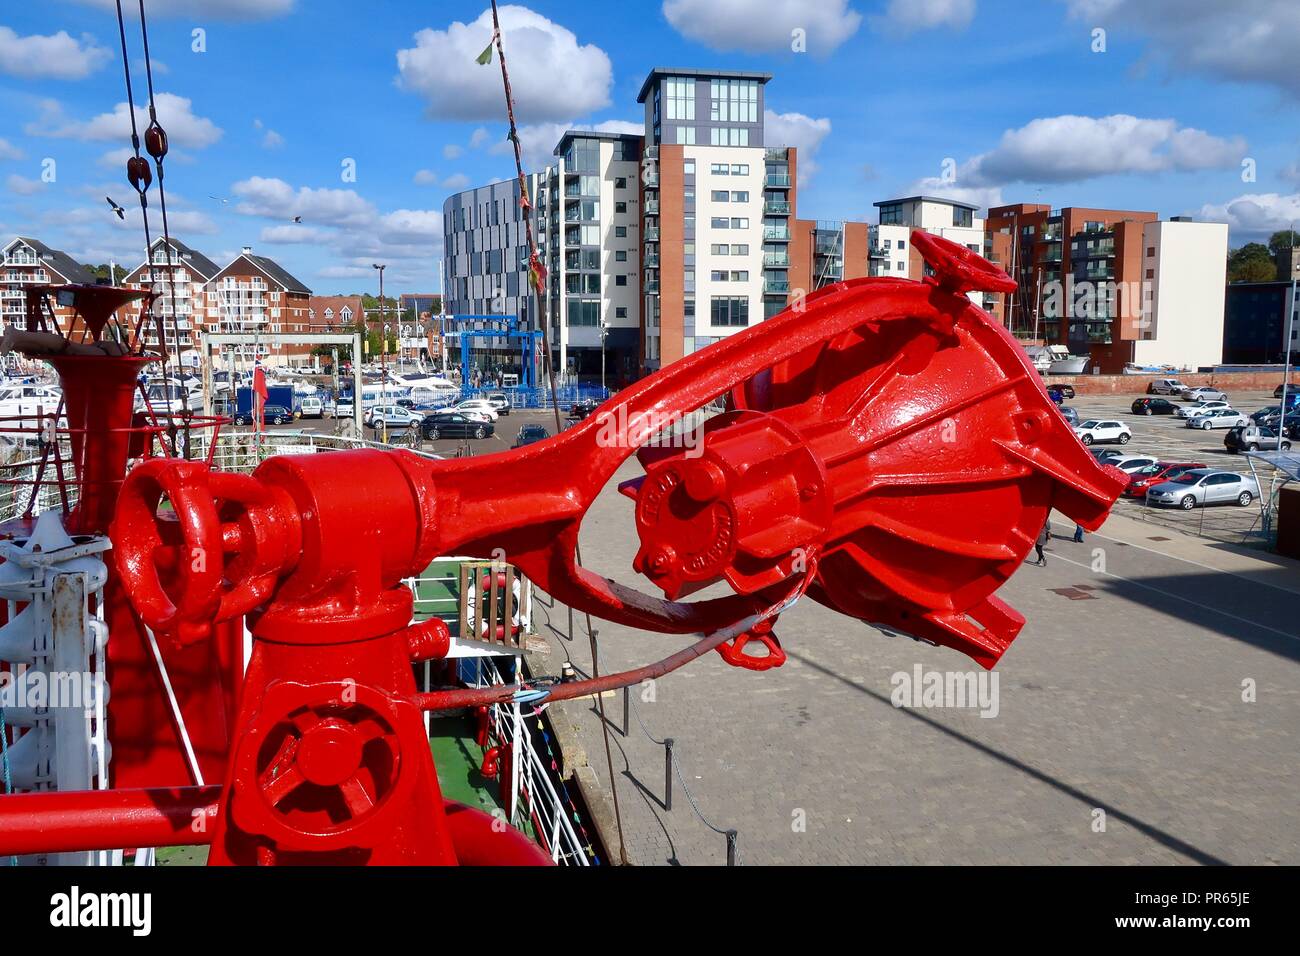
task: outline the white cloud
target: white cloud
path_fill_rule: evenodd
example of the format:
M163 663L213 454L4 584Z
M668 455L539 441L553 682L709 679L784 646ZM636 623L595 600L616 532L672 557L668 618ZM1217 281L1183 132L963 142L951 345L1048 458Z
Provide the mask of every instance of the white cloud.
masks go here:
M29 179L16 174L11 174L6 180L6 186L11 192L23 196L33 195L44 190L47 185L39 180Z
M818 168L815 158L822 143L831 130L830 118L814 118L795 112L779 114L769 109L764 111L764 143L768 146L792 146L797 148L797 171L798 185L803 186L809 181Z
M444 157L448 159L458 159L463 153L463 149L459 144L449 143L444 145L442 152Z
M295 190L289 183L276 178L252 177L232 185L231 192L242 200L235 209L242 214L284 220L300 216L309 224L340 225L358 225L374 220L375 207L354 190L301 187Z
M1177 72L1193 72L1233 81L1267 84L1300 98L1300 17L1294 0L1237 0L1229 4L1218 0L1065 0L1070 16L1090 27L1107 28L1116 39L1121 31L1146 35L1151 56Z
M111 113L104 113L85 121L71 120L65 117L61 106L56 100L41 101L41 118L24 129L31 135L94 141L130 141L131 119L127 103L119 102ZM193 114L191 100L171 93L157 93L155 99L159 124L166 130L170 144L201 149L220 140L223 131L210 120ZM149 123L147 107L136 101L136 119L141 135Z
M1001 187L962 187L938 177L928 177L913 182L899 193L905 196L923 195L969 203L978 206L983 210L1005 204Z
M285 141L282 135L276 131L268 129L265 134L262 140L262 147L269 149L277 149L283 146Z
M264 227L259 234L260 241L275 244L286 244L325 243L330 241L334 234L327 230L293 224Z
M505 5L499 11L504 46L507 52L517 117L535 122L588 113L609 104L612 79L610 58L597 45L580 45L573 32L523 6ZM462 120L501 119L505 108L500 71L496 65L481 66L474 62L492 37L491 12L486 10L472 23L453 22L444 30L423 29L414 35L415 47L397 51L400 87L423 95L430 118Z
M10 27L0 26L0 72L26 79L46 79L79 80L94 72L114 57L107 48L98 46L92 36L85 35L79 41L63 31L48 36L40 35L20 36Z
M7 140L0 138L0 160L21 160L25 154L16 147L12 146Z
M452 192L464 189L469 186L470 182L469 177L462 173L457 173L445 178L442 182L442 187L447 190Z
M437 184L438 180L436 173L427 169L420 169L415 174L413 178L413 182L418 185L424 185L429 186Z
M485 127L477 127L472 134L469 142L469 146L474 149L480 148L490 139L490 132Z
M296 0L150 0L147 6L147 12L150 17L193 17L200 16L223 20L264 20L284 15L292 11ZM109 11L115 11L115 0L77 0L77 2ZM134 4L126 3L122 5L128 16L135 14Z
M1261 194L1244 194L1221 204L1206 204L1201 208L1200 217L1208 220L1228 223L1236 241L1242 238L1251 239L1265 239L1275 231L1290 228L1293 223L1300 222L1300 193L1290 194L1265 193Z
M803 29L807 52L821 57L832 52L857 31L863 17L849 6L849 0L664 0L662 11L669 24L684 36L716 50L740 50L748 52L790 52L794 46L794 30Z
M976 11L976 0L891 0L883 15L871 18L876 28L892 33L907 34L918 31L939 28L964 29L971 23Z
M573 130L640 135L644 134L644 124L621 120L607 120L595 124L574 122L576 121L531 124L520 127L518 133L523 164L525 172L537 172L555 161L554 150L564 133ZM508 140L503 140L490 147L489 152L495 155L513 155L513 144Z
M1021 128L1005 131L995 149L970 159L957 170L955 185L981 187L1020 182L1076 182L1106 175L1231 168L1239 163L1247 148L1242 138L1224 139L1191 127L1179 127L1173 119L1147 119L1121 114L1099 117L1067 115L1035 119Z

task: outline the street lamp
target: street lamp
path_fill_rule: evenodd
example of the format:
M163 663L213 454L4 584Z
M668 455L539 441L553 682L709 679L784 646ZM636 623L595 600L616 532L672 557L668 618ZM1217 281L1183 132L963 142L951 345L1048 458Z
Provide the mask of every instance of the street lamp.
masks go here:
M1291 359L1294 318L1297 307L1297 282L1298 272L1295 262L1295 221L1289 223L1289 247L1288 266L1292 274L1291 293L1287 311L1287 319L1284 346L1285 350L1284 373L1282 388L1278 431L1280 436L1284 427L1288 410L1287 403L1291 370Z
M606 389L606 340L609 328L606 321L602 319L600 326L601 354L601 380L602 390Z
M379 298L382 330L380 355L381 359L381 403L380 407L381 431L381 440L386 444L387 438L386 415L383 410L387 400L387 382L386 369L387 335L386 313L383 282L386 264L373 264L373 268L379 271Z

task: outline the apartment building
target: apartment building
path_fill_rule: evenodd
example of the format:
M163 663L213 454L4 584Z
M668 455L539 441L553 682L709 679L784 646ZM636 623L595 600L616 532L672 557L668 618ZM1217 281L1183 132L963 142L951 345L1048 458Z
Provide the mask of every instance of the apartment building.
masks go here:
M151 243L148 258L124 277L123 286L152 291L158 295L152 306L152 316L163 318L168 343L184 351L196 345L195 330L206 327L209 320L208 300L205 294L205 286L219 271L219 267L210 259L174 237L169 241L159 236ZM146 346L153 348L159 347L158 322L147 321L141 326ZM135 328L139 322L141 311L140 303L134 303L123 310L130 328Z
M1265 282L1243 282L1227 284L1226 288L1222 362L1229 364L1283 364L1287 358L1286 342L1289 333L1292 364L1300 364L1300 299L1295 298L1292 282L1287 280ZM1288 325L1288 311L1292 314Z
M790 300L836 282L871 275L870 267L872 254L869 224L863 222L792 219L789 249Z
M1118 340L1113 339L1109 349L1093 357L1105 369L1122 368L1127 362L1146 366L1168 364L1190 370L1222 363L1225 311L1223 292L1226 281L1228 230L1227 223L1199 222L1187 217L1173 217L1169 220L1146 223L1142 233L1142 272L1141 319L1131 328L1121 328Z
M207 331L242 333L285 333L310 331L311 290L272 259L253 254L251 247L244 247L240 255L216 274L206 285ZM288 344L267 341L254 344L223 347L223 355L246 363L258 354L267 365L302 367L312 364L310 344Z
M25 288L34 285L81 284L95 284L95 276L64 252L53 249L36 239L28 237L15 237L0 249L0 317L5 327L14 324L22 325L25 314ZM67 333L74 313L72 309L54 304L53 312L61 330Z

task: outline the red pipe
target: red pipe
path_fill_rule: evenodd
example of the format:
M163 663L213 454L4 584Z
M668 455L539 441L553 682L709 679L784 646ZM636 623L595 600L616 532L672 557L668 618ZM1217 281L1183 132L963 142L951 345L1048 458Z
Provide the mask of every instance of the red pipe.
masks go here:
M204 844L208 842L216 820L221 786L28 793L0 797L0 855L13 855Z

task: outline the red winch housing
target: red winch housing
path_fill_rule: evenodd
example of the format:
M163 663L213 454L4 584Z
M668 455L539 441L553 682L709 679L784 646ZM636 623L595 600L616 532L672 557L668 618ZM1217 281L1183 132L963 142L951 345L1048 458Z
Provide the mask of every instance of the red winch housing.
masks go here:
M935 274L920 282L873 277L829 286L782 313L672 365L622 391L575 428L518 450L470 459L434 460L407 452L366 450L267 459L252 475L222 474L199 462L154 458L135 465L123 486L110 533L115 564L135 615L175 653L206 656L214 689L232 672L218 651L224 629L246 619L255 639L232 721L219 787L0 797L0 853L29 852L32 846L83 848L211 842L211 863L369 863L538 862L546 858L523 837L442 800L420 715L470 698L416 693L410 663L447 652L436 624L411 625L412 598L401 582L444 554L506 559L558 600L580 611L653 632L711 635L663 669L714 647L732 664L762 671L785 660L773 625L800 593L852 618L959 650L987 668L997 663L1024 623L994 592L1019 567L1053 507L1091 530L1103 522L1126 477L1092 459L1053 406L1022 348L966 295L1015 288L1010 278L965 248L918 231L911 238ZM581 567L575 556L582 517L625 460L635 452L646 474L619 486L632 500L640 546L634 565L665 597L647 595ZM566 686L565 697L641 678L634 673ZM678 599L721 582L733 592L689 603ZM730 409L707 419L696 410L721 397ZM44 813L48 824L37 838L33 820Z

